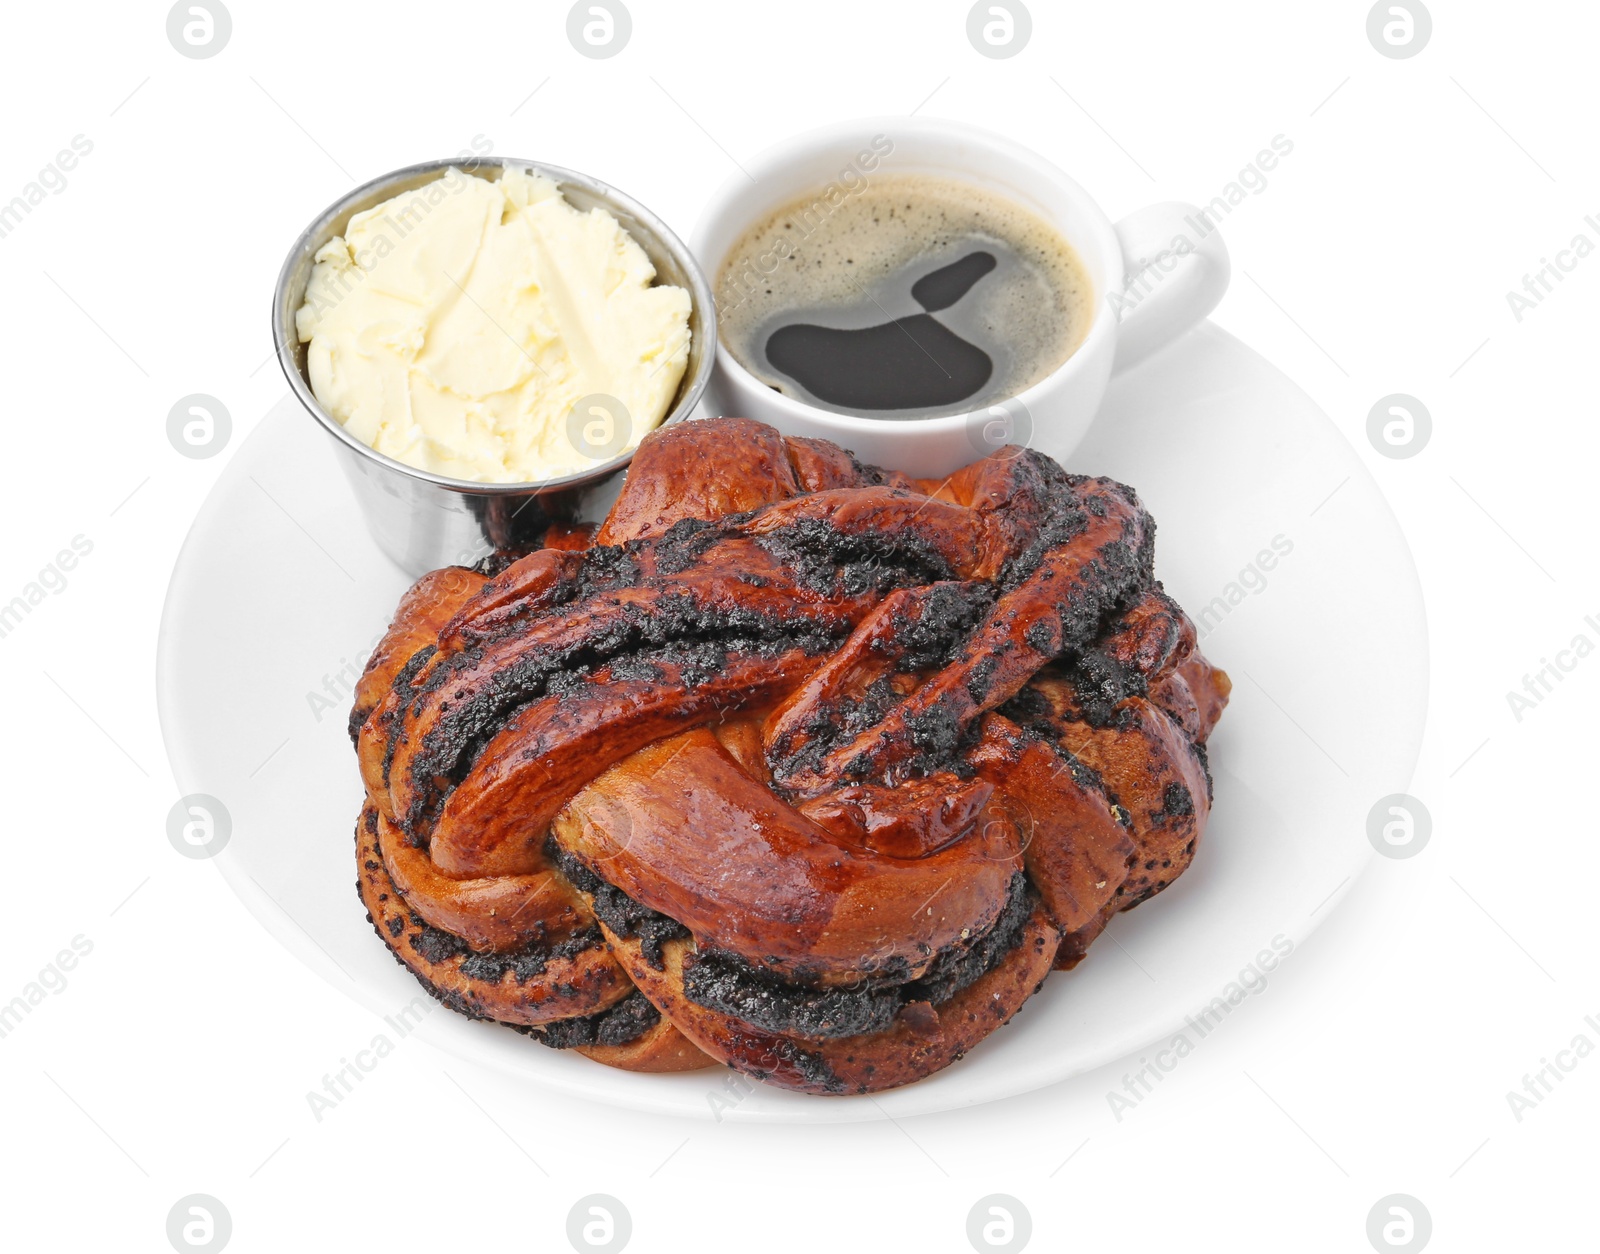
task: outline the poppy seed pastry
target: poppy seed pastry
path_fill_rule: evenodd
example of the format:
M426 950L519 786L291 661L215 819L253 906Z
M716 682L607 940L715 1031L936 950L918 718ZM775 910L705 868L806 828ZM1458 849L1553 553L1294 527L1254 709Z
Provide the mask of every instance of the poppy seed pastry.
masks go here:
M561 527L537 550L425 575L407 594L358 687L351 722L367 797L357 832L360 893L379 936L432 994L453 1008L625 1069L666 1072L722 1063L782 1087L823 1094L872 1092L911 1082L952 1063L1015 1014L1053 970L1075 965L1112 916L1167 888L1193 860L1212 802L1205 743L1228 698L1229 680L1198 653L1193 625L1152 576L1154 523L1129 487L1065 472L1041 453L1007 447L940 483L862 465L843 449L730 417L670 426L643 440L617 502L599 528Z

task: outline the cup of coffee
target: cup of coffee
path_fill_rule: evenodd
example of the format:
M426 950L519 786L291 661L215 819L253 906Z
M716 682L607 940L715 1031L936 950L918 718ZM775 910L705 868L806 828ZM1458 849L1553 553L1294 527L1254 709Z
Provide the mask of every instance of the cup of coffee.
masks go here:
M1229 257L1219 234L1197 207L1175 202L1153 205L1113 224L1078 184L1044 158L997 134L933 119L881 118L828 126L769 148L714 194L692 234L691 248L712 280L719 323L719 350L705 398L711 413L754 417L792 435L832 439L865 460L924 477L942 476L1007 444L1030 446L1063 461L1086 433L1113 373L1135 365L1194 326L1214 308L1229 283Z

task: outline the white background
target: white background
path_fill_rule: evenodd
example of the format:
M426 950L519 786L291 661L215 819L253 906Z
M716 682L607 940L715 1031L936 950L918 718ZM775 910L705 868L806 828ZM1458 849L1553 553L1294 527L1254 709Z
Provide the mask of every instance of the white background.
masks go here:
M585 60L565 40L565 3L351 4L234 1L232 41L212 60L178 56L157 3L7 7L0 204L81 134L94 150L0 245L7 392L0 602L19 592L77 534L94 550L0 646L5 685L7 942L0 950L0 1001L9 1000L80 933L94 949L0 1046L0 1217L7 1249L166 1250L166 1212L189 1192L219 1197L234 1217L233 1250L343 1249L360 1240L559 1251L572 1202L595 1191L621 1198L634 1218L632 1249L966 1249L965 1216L978 1197L1005 1192L1032 1212L1035 1249L1365 1250L1367 1211L1386 1193L1414 1194L1433 1214L1435 1250L1590 1248L1600 1056L1585 1059L1519 1123L1505 1097L1600 1014L1591 884L1597 870L1592 701L1600 660L1590 657L1519 723L1505 696L1600 614L1594 538L1596 259L1588 259L1519 324L1505 297L1600 212L1592 80L1599 11L1586 4L1433 3L1433 40L1415 59L1386 60L1367 42L1365 3L1034 3L1032 42L1013 60L980 58L965 39L965 3L671 4L632 0L633 40L614 60ZM1105 1097L1129 1067L1115 1066L1040 1093L957 1114L847 1127L739 1126L634 1115L531 1091L407 1041L319 1123L305 1096L383 1028L379 1020L309 974L247 916L212 866L175 855L163 827L176 794L156 721L153 676L158 615L178 545L220 468L286 388L269 354L268 299L280 258L305 221L359 180L490 137L495 151L584 169L636 195L685 235L711 188L767 143L821 121L915 110L1004 130L1075 174L1116 218L1156 199L1210 200L1279 133L1295 150L1225 225L1236 281L1216 317L1306 387L1367 460L1408 533L1427 597L1433 648L1429 731L1412 790L1433 812L1433 842L1411 861L1378 860L1319 932L1148 1099L1118 1122ZM195 391L222 398L236 423L231 446L211 461L178 457L163 430L172 402ZM1431 444L1410 461L1381 458L1365 440L1367 410L1394 391L1421 397L1435 420Z

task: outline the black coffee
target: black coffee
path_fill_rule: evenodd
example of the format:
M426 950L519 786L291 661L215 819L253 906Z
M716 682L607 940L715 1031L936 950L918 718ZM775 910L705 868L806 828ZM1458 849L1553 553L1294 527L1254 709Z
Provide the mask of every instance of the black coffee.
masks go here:
M863 184L853 193L805 198L757 225L736 246L718 278L717 297L722 343L748 370L778 390L827 409L891 418L919 417L977 409L1021 392L1056 369L1080 344L1092 311L1091 286L1070 246L1047 224L1011 201L963 184L933 177L903 176Z

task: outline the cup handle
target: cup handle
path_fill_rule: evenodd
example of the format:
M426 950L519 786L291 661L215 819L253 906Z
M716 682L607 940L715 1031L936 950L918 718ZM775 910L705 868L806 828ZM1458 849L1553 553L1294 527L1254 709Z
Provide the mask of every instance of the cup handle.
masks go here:
M1215 224L1197 207L1180 201L1151 205L1124 218L1114 228L1124 255L1126 278L1124 290L1111 296L1111 304L1119 325L1114 372L1119 373L1140 362L1191 329L1216 307L1229 283L1231 268L1228 250Z

